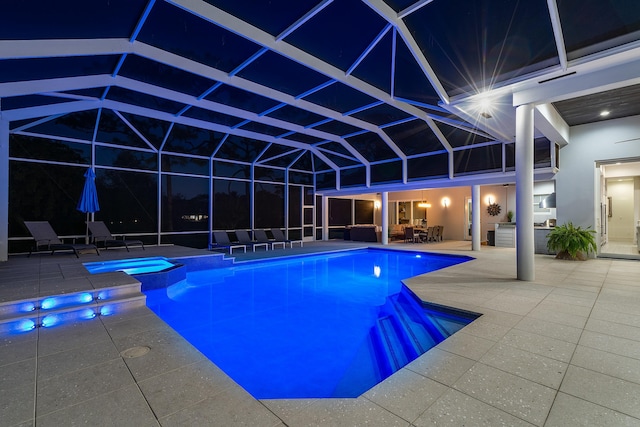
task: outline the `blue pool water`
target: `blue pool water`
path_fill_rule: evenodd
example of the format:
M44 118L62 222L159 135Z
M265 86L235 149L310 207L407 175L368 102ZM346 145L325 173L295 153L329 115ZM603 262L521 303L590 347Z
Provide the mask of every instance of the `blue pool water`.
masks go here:
M423 304L400 281L404 279L466 261L469 257L434 255L407 252L367 249L270 261L253 262L231 267L188 273L187 279L166 288L146 291L148 306L177 331L256 398L295 398L356 397L474 319L472 314L432 308Z
M96 274L117 271L122 271L131 275L162 271L174 267L176 265L166 258L162 257L149 257L145 258L138 258L100 262L82 263L91 274Z

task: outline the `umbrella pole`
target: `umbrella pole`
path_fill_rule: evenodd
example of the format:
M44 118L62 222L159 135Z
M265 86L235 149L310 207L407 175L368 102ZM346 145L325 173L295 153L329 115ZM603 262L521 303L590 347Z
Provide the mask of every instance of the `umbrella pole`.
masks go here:
M88 244L89 242L88 230L89 212L87 212L86 215L86 229L85 240L85 244Z

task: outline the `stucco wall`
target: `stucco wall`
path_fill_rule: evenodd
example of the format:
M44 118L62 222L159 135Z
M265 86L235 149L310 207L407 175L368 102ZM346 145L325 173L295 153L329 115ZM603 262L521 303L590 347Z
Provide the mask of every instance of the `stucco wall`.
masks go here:
M572 127L570 135L570 143L560 150L560 170L556 176L557 212L558 225L570 221L577 225L585 227L589 226L598 231L597 214L600 208L597 198L597 187L599 179L596 169L596 161L611 161L619 159L640 158L640 115L628 118L611 120L590 124Z

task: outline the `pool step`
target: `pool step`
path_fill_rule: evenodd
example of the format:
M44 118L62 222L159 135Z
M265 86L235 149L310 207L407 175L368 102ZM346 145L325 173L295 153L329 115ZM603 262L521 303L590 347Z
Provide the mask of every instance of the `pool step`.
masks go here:
M393 373L449 336L437 323L433 323L434 319L430 319L433 324L424 324L419 320L425 317L426 313L418 303L409 299L401 298L394 300L388 300L385 304L383 311L386 314L379 318L371 333L372 342L377 351L378 364L382 372Z
M50 295L0 303L0 333L25 332L40 327L49 327L62 322L93 318L99 316L109 315L127 308L146 305L146 297L140 290L140 282L121 285L55 295Z

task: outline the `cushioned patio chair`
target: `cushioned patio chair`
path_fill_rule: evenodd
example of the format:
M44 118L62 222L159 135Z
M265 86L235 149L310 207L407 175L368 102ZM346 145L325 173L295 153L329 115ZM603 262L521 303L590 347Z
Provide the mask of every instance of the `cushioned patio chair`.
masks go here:
M105 249L112 247L125 247L128 253L130 247L135 247L140 246L144 251L145 249L142 240L128 239L118 239L113 236L106 225L103 221L94 221L92 222L87 222L88 227L94 242L97 246L101 241L103 244Z
M100 256L98 249L95 245L91 244L64 243L58 236L51 226L48 221L25 221L24 224L35 241L35 245L29 253L29 257L35 248L36 253L42 249L50 251L52 255L57 251L73 251L77 258L79 258L79 251L88 250L94 251Z
M236 230L235 233L237 238L240 243L252 248L251 250L255 252L256 247L260 247L263 246L267 251L271 243L266 242L260 242L252 240L249 234L246 230Z
M284 249L286 245L286 243L282 241L278 241L270 239L268 237L265 230L263 230L257 229L259 230L254 230L255 241L259 243L268 243L271 247L272 251L274 249L276 245L282 245L283 250Z
M209 250L217 250L221 249L227 251L225 250L229 250L229 254L233 254L233 249L242 249L245 254L246 252L246 245L230 241L229 237L226 231L213 231L213 235L215 242L210 245Z
M290 246L292 248L294 243L298 243L302 248L303 246L303 241L301 240L297 240L287 239L284 234L282 230L277 228L272 228L271 231L274 237L275 241L280 242L284 242L286 247L287 242Z

